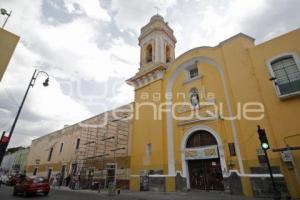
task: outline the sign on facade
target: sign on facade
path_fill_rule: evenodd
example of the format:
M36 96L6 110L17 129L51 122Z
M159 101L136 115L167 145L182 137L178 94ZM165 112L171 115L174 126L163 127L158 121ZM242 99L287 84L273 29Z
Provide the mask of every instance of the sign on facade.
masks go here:
M258 148L257 150L256 148L256 152L257 156L265 156L265 154L262 148Z
M289 150L285 150L281 152L281 156L283 161L286 162L292 162L292 156L290 151Z
M194 149L186 149L185 152L185 159L187 160L204 159L209 159L218 158L218 149L217 145L213 145L211 146L205 147Z

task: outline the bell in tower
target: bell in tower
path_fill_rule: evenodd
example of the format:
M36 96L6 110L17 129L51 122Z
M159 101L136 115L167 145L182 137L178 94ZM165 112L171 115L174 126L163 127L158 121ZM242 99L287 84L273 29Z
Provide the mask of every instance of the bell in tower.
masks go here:
M140 67L141 65L140 71L150 67L156 66L160 64L167 64L172 62L175 58L175 49L176 39L173 33L173 31L169 26L164 20L163 17L157 14L153 16L148 24L141 28L141 34L139 38L139 45L141 48L141 56Z

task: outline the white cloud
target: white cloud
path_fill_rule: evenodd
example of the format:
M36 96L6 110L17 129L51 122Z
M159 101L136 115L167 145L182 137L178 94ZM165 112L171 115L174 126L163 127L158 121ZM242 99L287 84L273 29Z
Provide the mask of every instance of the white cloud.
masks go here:
M159 7L159 14L161 15L165 15L167 11L167 9L175 5L176 4L176 0L142 0L144 1L136 0L125 1L123 0L112 0L112 8L115 12L116 10L115 20L117 24L120 28L137 30L135 31L139 32L140 28L146 24L149 20L151 16L153 16L157 12L155 7Z
M117 92L115 96L111 99L112 103L116 105L116 107L133 102L134 100L134 89L133 87L128 85L128 84L124 82L117 90Z
M64 0L65 6L69 13L76 13L81 12L76 9L76 5L78 5L80 9L82 9L85 14L89 17L94 19L106 21L110 21L111 19L109 15L106 10L101 7L99 0Z
M79 79L77 78L93 79L100 82L107 80L110 76L125 77L131 76L135 71L138 65L139 53L139 49L124 42L124 40L120 38L116 38L112 40L109 49L101 49L97 44L97 38L103 36L98 34L99 28L95 22L90 20L87 18L77 18L69 23L61 24L57 26L52 26L45 24L41 24L35 31L35 35L39 36L38 40L33 40L29 45L39 56L51 66L51 72L62 78L68 78ZM117 60L115 58L117 57L122 59Z

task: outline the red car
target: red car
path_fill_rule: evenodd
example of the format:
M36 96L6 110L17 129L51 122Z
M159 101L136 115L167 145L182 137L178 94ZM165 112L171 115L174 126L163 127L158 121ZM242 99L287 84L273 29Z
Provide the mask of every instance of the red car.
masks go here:
M26 176L22 174L16 174L12 176L11 175L10 182L11 187L12 186L16 185L16 183L20 183L21 182L25 179Z
M43 177L27 177L20 183L16 183L15 187L14 185L13 195L15 196L21 193L22 194L25 196L31 195L32 194L36 194L40 193L46 196L47 196L50 190L50 187L47 179Z

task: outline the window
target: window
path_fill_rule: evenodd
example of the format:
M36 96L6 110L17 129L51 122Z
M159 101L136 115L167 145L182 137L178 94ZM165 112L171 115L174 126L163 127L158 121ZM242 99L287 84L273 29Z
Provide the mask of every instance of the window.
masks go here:
M152 62L152 45L150 44L148 44L146 48L146 61L147 63Z
M151 156L151 143L149 143L148 145L147 143L146 150L146 156L150 158Z
M64 143L61 143L60 149L60 153L61 153L63 149Z
M277 92L280 97L285 96L293 94L300 92L300 72L299 67L300 67L295 58L297 58L296 55L291 54L293 55L286 55L276 59L270 62L270 66L272 78L274 81Z
M146 157L145 162L146 160L146 164L149 164L151 159L151 155L152 147L151 143L150 143L146 145Z
M234 143L228 143L229 153L230 151L230 156L236 156L235 145Z
M50 180L52 173L52 168L49 168L48 170L47 179Z
M36 167L33 172L33 176L37 175L38 168Z
M49 152L48 161L50 161L52 157L53 149L53 147L51 147Z
M169 46L167 44L166 49L166 53L165 51L166 57L166 63L172 62L171 61L171 51Z
M78 138L76 142L76 150L78 150L80 146L80 138Z
M195 68L189 69L189 77L190 79L194 78L198 76L198 69L196 66Z

